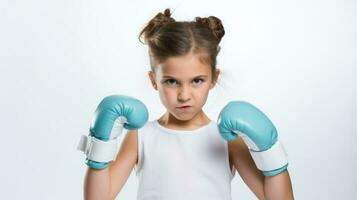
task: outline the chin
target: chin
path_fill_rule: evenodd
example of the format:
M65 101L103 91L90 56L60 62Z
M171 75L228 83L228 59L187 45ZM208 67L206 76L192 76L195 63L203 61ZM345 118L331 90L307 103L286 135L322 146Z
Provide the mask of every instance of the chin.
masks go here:
M175 113L174 117L178 120L185 121L191 120L192 119L194 115L191 113Z

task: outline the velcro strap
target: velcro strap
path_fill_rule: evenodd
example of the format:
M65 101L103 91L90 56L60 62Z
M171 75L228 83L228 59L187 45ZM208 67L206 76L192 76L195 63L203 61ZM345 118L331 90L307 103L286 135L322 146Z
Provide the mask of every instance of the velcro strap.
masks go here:
M103 141L96 138L92 136L86 135L82 135L78 144L77 149L83 152L87 155L87 159L92 160L98 162L108 162L114 160L116 156L118 143L117 139L107 140L109 141Z
M252 157L258 169L262 171L269 171L273 170L278 169L286 165L288 162L287 154L284 147L282 143L278 141L276 141L276 143L269 149L265 151L261 151L259 152L251 150L250 151Z

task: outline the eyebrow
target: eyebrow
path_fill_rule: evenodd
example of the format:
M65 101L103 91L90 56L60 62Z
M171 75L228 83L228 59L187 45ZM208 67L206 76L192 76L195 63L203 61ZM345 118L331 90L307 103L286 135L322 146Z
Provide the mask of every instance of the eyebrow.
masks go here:
M199 76L195 76L191 79L200 78L205 78L209 76L205 75L197 75ZM165 75L161 78L169 78L178 79L176 77L167 75Z

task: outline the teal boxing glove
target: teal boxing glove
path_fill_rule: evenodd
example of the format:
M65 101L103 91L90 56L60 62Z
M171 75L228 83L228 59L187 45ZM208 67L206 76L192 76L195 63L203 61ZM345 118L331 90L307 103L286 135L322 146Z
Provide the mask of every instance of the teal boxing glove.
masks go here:
M258 169L262 171L265 176L274 176L286 170L288 166L287 154L281 142L278 141L278 136L276 128L266 115L261 111L248 102L240 101L231 101L223 108L219 115L217 122L218 128L221 135L227 141L235 140L236 138L241 136L243 140L247 145L251 155Z
M86 159L86 163L90 168L97 169L106 169L111 161L115 160L118 148L118 142L117 138L121 135L123 128L130 130L135 130L144 126L148 119L148 111L144 103L132 97L121 95L112 95L104 98L97 107L90 126L89 135L83 135L80 140L77 149L85 153L87 157Z

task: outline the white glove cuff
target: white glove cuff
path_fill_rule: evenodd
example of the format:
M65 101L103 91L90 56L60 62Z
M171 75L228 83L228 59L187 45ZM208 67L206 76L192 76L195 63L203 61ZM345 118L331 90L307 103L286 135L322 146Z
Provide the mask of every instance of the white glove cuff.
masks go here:
M278 169L286 165L288 162L287 154L284 147L282 143L278 141L276 141L276 143L269 149L265 151L258 152L256 151L250 150L251 155L258 169L262 171L269 171Z
M116 156L118 143L117 139L107 140L109 141L103 141L91 136L87 135L82 135L78 145L77 150L84 152L89 160L92 160L98 162L108 162L114 160Z

